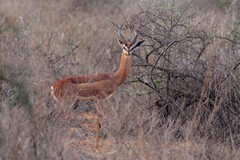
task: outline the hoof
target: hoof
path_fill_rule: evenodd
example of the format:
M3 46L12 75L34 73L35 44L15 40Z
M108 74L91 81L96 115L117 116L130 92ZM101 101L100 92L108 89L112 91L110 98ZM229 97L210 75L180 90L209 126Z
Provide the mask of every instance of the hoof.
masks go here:
M101 153L99 151L99 149L95 149L96 154L97 153Z

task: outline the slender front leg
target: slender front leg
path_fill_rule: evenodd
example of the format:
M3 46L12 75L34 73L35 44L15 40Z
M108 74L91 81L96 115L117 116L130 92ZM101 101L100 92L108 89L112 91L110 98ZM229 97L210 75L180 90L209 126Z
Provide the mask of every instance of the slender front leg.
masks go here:
M96 131L96 145L95 147L98 153L99 145L99 137L101 126L101 124L104 112L103 113L104 106L103 101L104 101L103 99L99 99L97 103L98 103L97 108L97 116Z

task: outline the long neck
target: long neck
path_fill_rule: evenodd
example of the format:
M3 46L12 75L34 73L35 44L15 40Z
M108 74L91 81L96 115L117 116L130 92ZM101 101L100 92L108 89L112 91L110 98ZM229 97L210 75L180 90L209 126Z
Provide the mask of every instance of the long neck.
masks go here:
M133 57L131 56L129 56L123 52L121 58L121 60L119 68L114 75L115 77L116 83L118 86L122 84L127 78L130 73L131 69L131 64Z

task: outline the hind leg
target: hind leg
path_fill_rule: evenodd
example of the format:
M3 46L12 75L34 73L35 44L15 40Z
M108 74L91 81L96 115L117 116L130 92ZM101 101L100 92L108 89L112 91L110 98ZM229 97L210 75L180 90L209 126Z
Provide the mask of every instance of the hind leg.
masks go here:
M98 101L97 110L97 114L96 129L96 143L95 148L98 153L99 151L99 142L100 138L99 138L101 126L103 115L104 117L104 101L103 99L99 99Z

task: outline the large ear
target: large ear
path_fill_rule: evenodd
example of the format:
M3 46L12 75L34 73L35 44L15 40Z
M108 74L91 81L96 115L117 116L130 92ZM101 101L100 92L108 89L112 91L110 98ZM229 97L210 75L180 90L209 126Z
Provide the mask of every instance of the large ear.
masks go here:
M124 43L124 42L118 39L117 38L118 43L122 46Z
M141 45L142 45L142 43L146 40L141 40L143 41L139 41L131 47L131 51L132 50Z

